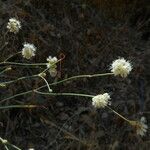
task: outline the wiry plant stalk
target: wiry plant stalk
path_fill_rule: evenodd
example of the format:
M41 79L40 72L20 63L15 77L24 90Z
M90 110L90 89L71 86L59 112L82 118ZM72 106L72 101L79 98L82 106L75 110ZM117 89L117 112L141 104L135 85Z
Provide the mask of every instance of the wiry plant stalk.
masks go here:
M26 66L46 66L46 63L33 63L31 64L27 63L23 63L13 62L3 61L5 62L1 62L0 65L13 65Z
M16 56L16 55L21 53L21 51L20 51L16 53L11 55L2 62L5 62L9 60L9 59L15 56Z
M47 81L44 77L43 75L39 74L38 76L42 78L45 82L48 88L49 92L52 92L52 90L49 85Z
M7 68L0 72L0 75L12 69L10 68L12 67L7 67Z
M131 121L120 114L111 108L112 107L106 106L109 110L110 108L110 110L121 118L129 123L131 122Z
M34 91L35 93L43 95L57 96L74 96L87 97L93 98L93 95L82 94L78 93L50 93L42 92L35 90Z
M20 148L8 142L7 140L0 137L0 140L1 142L4 146L6 150L9 150L8 146L9 146L17 150L22 150Z
M32 108L41 107L37 105L10 105L8 106L0 106L0 110L3 109L17 108Z
M49 84L49 86L57 85L65 82L78 79L83 78L88 78L99 77L113 75L113 73L105 73L103 74L86 75L80 75L71 77L60 81ZM42 86L41 86L35 89L20 93L12 96L4 99L0 101L0 103L4 102L13 98L27 94L29 94L33 92L34 90L37 91L46 87L48 85L44 85Z
M26 76L18 78L14 80L3 82L0 83L0 84L5 85L9 84L22 80L31 78L35 78L39 76L37 75L34 75L30 76Z

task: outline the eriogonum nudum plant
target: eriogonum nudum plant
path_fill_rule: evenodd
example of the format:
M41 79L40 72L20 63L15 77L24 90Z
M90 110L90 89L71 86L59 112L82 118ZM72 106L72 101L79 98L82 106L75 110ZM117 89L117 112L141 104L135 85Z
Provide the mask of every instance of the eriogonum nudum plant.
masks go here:
M110 104L110 101L109 100L111 99L109 94L107 93L103 93L105 94L100 94L93 97L92 100L92 105L97 108L103 108Z
M36 48L33 44L27 43L26 43L22 46L24 46L22 50L22 56L27 59L29 59L34 56L35 56Z
M47 67L49 70L51 76L54 77L57 75L57 65L56 64L58 60L57 57L53 57L49 56L47 59L48 63L47 62Z
M146 121L145 117L141 117L140 121L132 121L130 122L131 124L135 129L137 134L141 136L144 136L146 134L148 127L146 123Z
M127 76L131 71L132 70L132 66L130 62L125 60L124 58L120 58L114 61L113 62L110 68L112 73L114 73L115 76L120 75L122 77L127 77Z
M20 21L15 18L10 18L8 23L7 26L8 31L11 32L16 33L14 34L18 33L21 28L21 24Z

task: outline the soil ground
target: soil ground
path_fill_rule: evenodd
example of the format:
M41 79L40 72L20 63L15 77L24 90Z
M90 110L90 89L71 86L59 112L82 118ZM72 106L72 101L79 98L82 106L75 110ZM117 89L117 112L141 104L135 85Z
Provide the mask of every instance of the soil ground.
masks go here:
M49 76L46 77L49 83L76 75L102 73L109 72L109 66L113 61L119 57L123 57L133 63L133 70L129 76L124 79L117 77L110 76L75 80L52 87L53 91L58 92L67 92L82 93L94 95L105 92L111 93L112 108L123 115L132 120L138 120L141 116L145 116L149 126L150 116L150 82L149 78L150 74L150 42L149 38L150 34L149 28L150 24L150 9L149 1L138 0L128 1L117 0L106 2L102 0L87 1L79 0L0 0L0 63L10 55L20 51L24 42L34 43L37 48L37 54L32 60L28 61L18 55L12 58L11 61L28 63L45 62L49 55L60 57L60 54L65 54L65 59L58 66L58 73L57 77L53 78ZM38 95L34 93L17 97L0 104L0 106L23 104L33 104L45 106L41 108L19 109L19 108L0 110L0 136L5 139L24 150L32 147L36 150L130 150L148 150L150 145L150 135L149 129L145 137L141 137L135 134L134 129L107 109L95 110L91 104L91 99L82 97L68 96L44 96ZM22 80L12 84L5 88L0 87L0 101L15 94L27 91L45 84L38 78L30 80ZM0 75L0 81L7 81L15 79L22 76L27 76L38 73L41 69L25 67L12 66L12 70L7 73ZM6 25L10 17L16 17L22 22L22 30L16 35L7 32ZM1 65L0 71L3 70L4 65ZM4 149L3 145L0 145L0 149Z

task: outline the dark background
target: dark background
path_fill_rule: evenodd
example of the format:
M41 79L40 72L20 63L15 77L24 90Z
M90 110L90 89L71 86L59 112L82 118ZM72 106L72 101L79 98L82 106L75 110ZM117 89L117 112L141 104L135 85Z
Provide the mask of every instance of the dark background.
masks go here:
M149 38L150 34L150 4L149 0L76 0L0 0L0 61L5 60L8 56L21 50L24 42L33 43L37 48L37 55L30 61L25 60L20 56L13 57L10 61L31 63L40 62L45 62L47 57L50 55L59 57L62 52L66 56L62 63L58 65L58 75L55 79L47 76L48 83L75 75L101 73L109 72L109 66L111 62L119 57L123 57L133 63L133 70L129 76L124 79L112 76L87 79L81 79L56 86L51 88L56 92L69 92L82 93L94 95L105 92L110 92L112 99L112 107L123 115L132 120L138 119L142 116L145 116L149 126L150 102L150 83L149 79L150 73L150 42ZM28 147L33 147L37 150L102 150L108 149L113 150L149 150L150 142L149 130L145 137L141 137L137 136L131 127L107 109L95 110L91 105L91 100L87 98L57 96L53 97L36 95L32 94L17 97L1 104L1 106L18 104L20 102L23 104L33 104L44 105L44 108L28 109L14 109L0 110L0 136L6 139L24 150L28 149ZM27 91L44 84L42 80L37 79L33 80L23 80L12 84L5 88L0 88L0 100L5 98L22 92ZM11 71L5 74L0 76L0 81L7 81L15 79L18 77L36 74L40 71L34 68L20 67L13 66ZM16 17L21 21L22 27L21 31L15 35L10 33L6 34L6 25L10 17Z

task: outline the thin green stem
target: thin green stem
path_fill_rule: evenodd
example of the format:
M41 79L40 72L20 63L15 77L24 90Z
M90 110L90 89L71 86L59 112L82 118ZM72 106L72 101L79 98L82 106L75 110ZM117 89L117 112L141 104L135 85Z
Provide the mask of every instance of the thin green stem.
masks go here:
M16 146L12 144L8 143L8 145L9 145L17 150L22 150Z
M63 96L74 96L87 97L93 98L95 96L91 95L76 93L52 93L40 92L36 90L33 91L35 92L42 95L48 95L53 96L51 95L56 96L60 95ZM114 110L110 107L109 106L105 106L108 108L113 112L124 120L128 122L129 124L130 122L130 120L129 120Z
M9 65L14 65L27 66L46 66L46 63L38 63L32 64L24 63L10 62L6 62L8 61L4 62L1 62L0 65L6 65L4 64Z
M42 92L35 90L34 91L35 93L43 95L57 96L61 96L59 95L64 96L74 96L87 97L93 98L95 96L91 95L84 94L76 93L52 93Z
M120 114L111 108L112 107L106 106L109 110L110 108L110 110L121 118L129 123L131 122L131 121Z
M1 142L4 146L6 150L9 150L7 146L8 145L16 149L17 150L21 150L21 149L14 145L8 142L7 140L3 139L0 137L0 140Z
M7 83L8 84L16 82L20 80L22 80L26 79L39 77L39 74L35 74L37 75L27 76L21 77L14 80L9 81L5 82L1 82L0 85L4 86L5 84L5 87ZM47 70L46 68L43 72L42 70L42 73L46 72ZM40 72L40 74L41 74L41 73Z
M49 84L50 85L55 85L68 81L81 78L90 78L97 77L106 76L113 75L113 73L102 73L104 74L100 74L86 75L79 75L68 78L60 81Z
M6 59L3 61L5 62L9 59L15 56L16 55L21 53L21 51L20 51L16 53L11 55Z
M80 75L71 77L60 81L49 84L51 87L51 85L55 85L68 81L75 79L84 78L101 77L100 76L114 75L112 74L114 73L105 73L103 74L86 75ZM0 101L0 103L4 102L13 98L27 94L34 92L32 91L34 90L39 90L46 87L48 85L45 85L41 86L35 89L31 90L27 91L28 92L23 92L12 96L4 99Z
M52 92L52 90L49 85L47 81L43 76L39 74L39 78L40 76L45 82L48 88L49 92Z
M12 55L5 60L5 61L1 62L0 61L0 65L6 65L4 64L9 65L13 65L26 66L45 66L48 64L46 63L39 63L31 64L25 63L11 62L7 61L9 59L15 55L22 52L17 52L19 53L16 53L13 55ZM54 65L59 62L61 61L61 59L59 60L55 63L51 65Z
M44 73L50 69L48 68L47 68L40 73L40 74Z
M0 140L2 144L4 144L8 142L8 141L0 137Z
M6 85L7 84L13 83L18 81L21 80L32 78L38 77L38 75L33 75L31 76L26 76L18 78L17 79L5 82L1 82L0 84Z
M84 94L74 93L50 93L40 92L35 90L33 91L39 94L46 95L51 95L58 96L56 95L67 96L74 96L87 97L93 98L95 96L91 95ZM111 108L112 107L106 106L108 108L117 115L121 118L129 123L132 122L126 118Z
M4 145L5 149L8 150L9 150L7 146L8 145Z
M3 74L3 73L8 71L9 69L10 71L10 67L7 67L7 68L0 72L0 75Z
M2 103L13 98L27 94L32 93L34 91L32 90L28 90L30 91L20 93L12 96L4 99L0 101L0 103Z
M17 108L35 108L40 106L34 105L10 105L8 106L0 106L0 110L3 109Z

